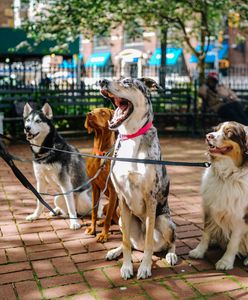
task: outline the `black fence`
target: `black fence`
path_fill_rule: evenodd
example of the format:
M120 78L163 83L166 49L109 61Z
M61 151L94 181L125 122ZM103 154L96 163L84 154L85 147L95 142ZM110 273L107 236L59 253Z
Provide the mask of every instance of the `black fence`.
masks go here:
M90 88L76 89L53 89L41 87L31 88L26 88L8 87L6 86L0 90L0 111L4 113L4 132L14 135L23 133L22 115L23 109L26 102L35 108L40 108L44 103L48 102L53 109L55 125L60 131L70 133L84 132L84 119L87 113L96 107L111 107L111 103L101 96L99 90ZM195 92L193 86L189 84L181 85L177 87L169 88L162 92L152 94L152 100L155 117L155 122L162 130L166 130L172 121L174 127L184 126L188 127L190 123L189 118L193 121L193 116L196 112ZM184 117L187 119L182 121Z
M96 107L111 107L111 104L100 95L99 90L88 87L78 88L59 88L39 86L33 87L21 87L7 86L6 84L0 88L0 110L4 115L3 123L4 133L14 135L19 135L23 134L23 125L22 118L23 108L26 102L35 108L41 108L44 103L48 102L53 109L55 125L60 132L68 134L77 134L85 132L84 125L84 120L87 113ZM181 83L172 85L161 92L152 94L152 99L154 114L154 124L161 133L174 132L183 132L191 135L204 132L206 126L217 124L217 118L213 115L206 120L202 110L201 100L198 98L197 93L198 88L196 82L192 83ZM236 89L235 91L244 103L245 109L248 115L248 90L240 89Z

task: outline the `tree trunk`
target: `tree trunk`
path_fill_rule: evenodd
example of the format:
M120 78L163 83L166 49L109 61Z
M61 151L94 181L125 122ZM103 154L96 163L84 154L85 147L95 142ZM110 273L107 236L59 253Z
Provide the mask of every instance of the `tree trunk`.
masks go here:
M205 23L206 23L204 14L201 14L201 28L200 43L201 49L200 51L201 53L198 58L199 60L198 66L199 68L199 86L201 86L205 81L205 59L206 53L208 50L207 48L205 51L206 37L206 32Z
M205 55L204 57L199 57L199 61L198 65L199 69L199 86L201 86L205 81L205 64L204 59Z
M161 34L162 34L161 41L161 62L159 72L159 83L161 87L165 88L166 80L166 60L167 42L167 28L163 28Z

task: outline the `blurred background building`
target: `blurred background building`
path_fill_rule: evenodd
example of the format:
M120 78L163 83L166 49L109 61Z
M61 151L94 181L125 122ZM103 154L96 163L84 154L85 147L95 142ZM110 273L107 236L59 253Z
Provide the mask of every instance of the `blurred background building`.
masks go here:
M34 15L32 0L28 4L18 0L6 0L0 2L0 40L5 42L0 45L0 80L5 81L11 80L13 84L27 84L31 85L44 84L51 82L55 85L60 83L71 84L75 83L80 84L94 84L99 77L111 77L130 76L134 77L149 76L157 79L161 56L160 42L156 31L148 31L144 28L140 28L140 36L136 38L130 37L122 25L111 32L110 36L95 36L91 41L82 36L69 45L69 49L61 53L50 49L56 48L55 42L45 41L38 45L27 37L26 33L19 28L23 20L27 18L32 19ZM205 61L207 65L207 70L216 69L224 76L231 76L242 77L248 75L248 40L237 42L238 31L237 27L227 25L224 32L220 34L218 40L212 39ZM167 58L166 76L167 81L171 81L175 78L180 81L187 81L197 77L196 67L197 60L183 45L179 46L172 43L168 45L166 56ZM197 40L195 46L197 47Z

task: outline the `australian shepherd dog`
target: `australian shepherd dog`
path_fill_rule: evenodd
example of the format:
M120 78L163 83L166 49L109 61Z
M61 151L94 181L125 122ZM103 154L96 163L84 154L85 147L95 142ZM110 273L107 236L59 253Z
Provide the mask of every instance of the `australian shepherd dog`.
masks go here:
M199 244L196 248L189 253L190 257L195 258L203 258L208 248L209 244L216 243L222 247L225 251L224 255L221 258L216 264L216 270L227 270L232 269L236 255L241 255L245 257L244 261L244 265L248 265L248 260L247 256L248 252L248 173L247 150L247 139L246 128L241 124L234 122L226 122L218 125L213 132L206 135L206 139L208 146L208 151L211 161L211 167L206 170L203 176L201 189L203 201L204 225L203 235Z

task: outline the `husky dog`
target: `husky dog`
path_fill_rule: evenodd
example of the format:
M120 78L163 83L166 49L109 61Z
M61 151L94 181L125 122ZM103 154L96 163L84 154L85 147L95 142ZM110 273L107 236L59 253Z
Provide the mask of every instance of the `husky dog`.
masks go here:
M111 177L118 196L120 208L120 218L123 240L122 246L108 252L106 258L110 260L117 258L123 252L123 264L121 270L121 275L125 280L133 276L133 268L131 254L131 247L144 252L144 256L137 275L138 279L146 278L151 276L152 257L153 253L158 251L167 250L166 258L167 262L173 265L177 262L177 257L175 253L175 226L170 216L170 212L168 204L169 180L165 167L159 165L139 164L131 162L121 162L117 161L112 165L113 171ZM110 81L106 79L100 81L101 92L103 96L110 100L115 106L115 113L109 124L110 129L119 131L119 136L117 140L115 153L116 157L146 159L150 159L157 160L161 159L161 151L156 129L152 124L153 117L152 108L152 104L150 98L150 89L159 89L159 87L153 79L144 78L138 79L126 78L126 79Z
M74 147L68 144L57 132L52 122L53 114L50 105L46 103L41 110L33 110L28 103L24 107L23 115L24 121L24 131L26 135L26 139L30 142L31 149L34 157L33 164L34 173L37 181L37 188L38 192L46 192L49 185L60 189L58 191L64 193L80 186L87 181L85 166L83 159L78 155L56 151L55 149L71 152L79 152ZM62 196L57 196L54 200L56 213L64 215L69 215L70 219L70 229L77 229L82 227L77 219L77 214L84 215L91 210L91 192L90 185L76 193L69 193ZM34 212L25 219L32 221L39 218L43 210L43 206L37 199L37 206ZM54 150L43 148L41 147L53 148Z

